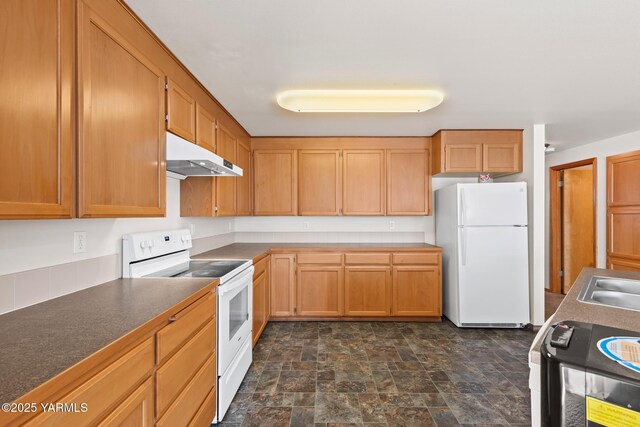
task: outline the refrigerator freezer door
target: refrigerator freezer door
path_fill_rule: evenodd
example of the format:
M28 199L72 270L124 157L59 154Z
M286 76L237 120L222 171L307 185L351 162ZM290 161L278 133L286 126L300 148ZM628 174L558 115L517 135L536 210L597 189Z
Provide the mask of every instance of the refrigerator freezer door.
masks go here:
M516 225L527 225L527 194L526 183L521 182L513 183L475 184L458 184L459 225L464 226Z
M459 326L503 325L510 326L529 323L529 288L527 227L504 226L502 227L472 227L458 228L459 288Z

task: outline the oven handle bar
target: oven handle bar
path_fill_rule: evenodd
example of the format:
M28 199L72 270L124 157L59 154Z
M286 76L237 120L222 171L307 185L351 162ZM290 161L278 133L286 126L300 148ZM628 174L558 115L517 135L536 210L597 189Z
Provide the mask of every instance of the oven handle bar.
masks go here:
M239 288L246 286L245 278L250 278L253 274L254 270L254 266L251 266L237 276L236 275L233 279L221 286L218 286L217 291L218 295L222 297L227 294L233 292Z

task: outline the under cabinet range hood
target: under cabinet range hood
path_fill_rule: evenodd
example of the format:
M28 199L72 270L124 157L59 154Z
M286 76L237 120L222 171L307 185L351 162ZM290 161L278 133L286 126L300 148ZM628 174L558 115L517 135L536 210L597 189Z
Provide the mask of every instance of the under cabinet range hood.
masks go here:
M227 176L234 177L243 175L243 170L237 166L208 150L184 139L170 132L166 132L166 171L186 177L191 176Z

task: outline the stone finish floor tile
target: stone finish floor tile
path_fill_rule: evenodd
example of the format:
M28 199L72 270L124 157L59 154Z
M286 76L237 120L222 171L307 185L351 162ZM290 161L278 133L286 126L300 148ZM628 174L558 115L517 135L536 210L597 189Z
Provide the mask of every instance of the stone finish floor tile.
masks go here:
M254 350L254 361L222 423L222 427L272 426L295 427L343 427L350 426L373 427L408 426L514 426L530 424L527 353L535 334L531 331L488 329L459 329L446 319L441 323L399 322L269 322Z

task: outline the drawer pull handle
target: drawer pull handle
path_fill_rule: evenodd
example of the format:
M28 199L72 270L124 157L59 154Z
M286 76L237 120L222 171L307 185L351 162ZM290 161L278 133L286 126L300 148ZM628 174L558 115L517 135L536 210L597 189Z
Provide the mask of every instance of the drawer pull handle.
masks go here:
M174 315L173 315L169 317L168 321L171 323L176 321L177 319L178 318Z

